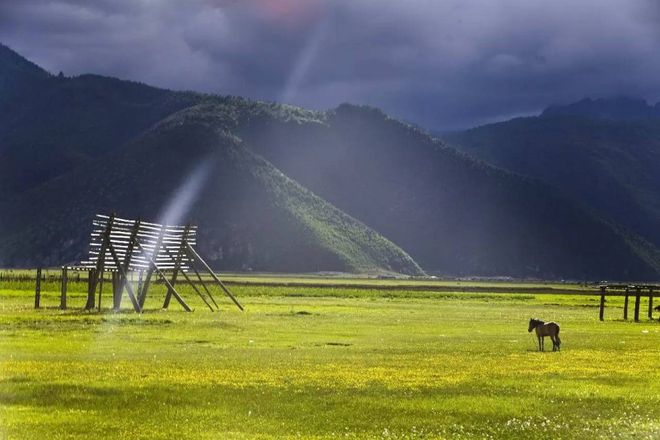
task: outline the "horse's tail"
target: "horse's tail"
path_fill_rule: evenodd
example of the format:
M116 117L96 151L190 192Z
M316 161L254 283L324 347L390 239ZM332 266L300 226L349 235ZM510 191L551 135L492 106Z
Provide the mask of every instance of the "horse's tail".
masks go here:
M559 348L561 344L561 340L559 336L560 328L559 324L558 326L557 324L557 331L555 336L557 343L557 347Z

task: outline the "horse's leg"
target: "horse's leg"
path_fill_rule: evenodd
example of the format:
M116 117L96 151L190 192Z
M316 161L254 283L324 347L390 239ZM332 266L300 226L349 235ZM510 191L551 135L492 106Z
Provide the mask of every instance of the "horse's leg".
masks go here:
M544 351L544 340L545 336L541 336L541 351L545 352Z
M538 351L542 351L542 339L540 335L537 335L538 345Z
M552 335L550 336L553 346L553 352L557 351L557 347L556 336Z

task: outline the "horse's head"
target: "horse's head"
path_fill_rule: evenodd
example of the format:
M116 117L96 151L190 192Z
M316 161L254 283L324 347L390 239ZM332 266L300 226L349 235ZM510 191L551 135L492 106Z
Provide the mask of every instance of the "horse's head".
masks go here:
M528 330L528 332L532 332L532 331L536 326L538 321L532 318L530 318Z

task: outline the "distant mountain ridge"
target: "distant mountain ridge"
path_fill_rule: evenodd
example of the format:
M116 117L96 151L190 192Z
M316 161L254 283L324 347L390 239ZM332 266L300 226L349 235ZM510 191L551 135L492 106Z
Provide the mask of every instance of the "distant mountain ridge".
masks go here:
M657 103L653 106L648 104L646 100L640 98L624 97L617 97L613 98L605 98L595 99L585 98L577 102L566 105L553 105L547 108L542 112L541 116L546 117L557 116L561 115L566 116L581 116L598 119L603 119L617 121L626 121L656 118L660 118L660 103Z
M549 185L473 160L408 124L392 119L377 109L346 104L325 112L240 98L167 91L142 84L93 75L63 78L45 74L10 55L0 57L33 72L23 76L18 69L0 67L14 81L26 85L20 93L0 92L0 108L10 109L0 116L0 213L0 266L58 265L82 258L93 213L116 211L119 215L156 220L195 177L199 167L209 170L198 191L191 192L178 221L193 221L200 226L200 248L215 268L228 270L394 272L417 275L427 271L437 274L587 279L655 279L660 273L660 253L654 245L609 220L604 220Z
M596 214L641 236L655 247L660 246L660 137L660 119L657 106L651 107L645 100L629 98L594 100L587 99L565 106L552 106L537 117L519 118L446 135L444 139L467 154L508 170L538 179L561 190L565 196L593 209Z

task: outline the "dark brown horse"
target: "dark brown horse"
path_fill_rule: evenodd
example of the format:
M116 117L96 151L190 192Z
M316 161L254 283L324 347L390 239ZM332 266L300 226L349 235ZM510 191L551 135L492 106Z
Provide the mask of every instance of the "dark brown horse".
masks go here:
M560 328L558 324L554 322L546 322L532 318L529 322L528 332L536 331L539 347L539 351L544 351L544 340L545 336L549 336L553 343L553 351L557 351L560 350L561 341L559 337Z

